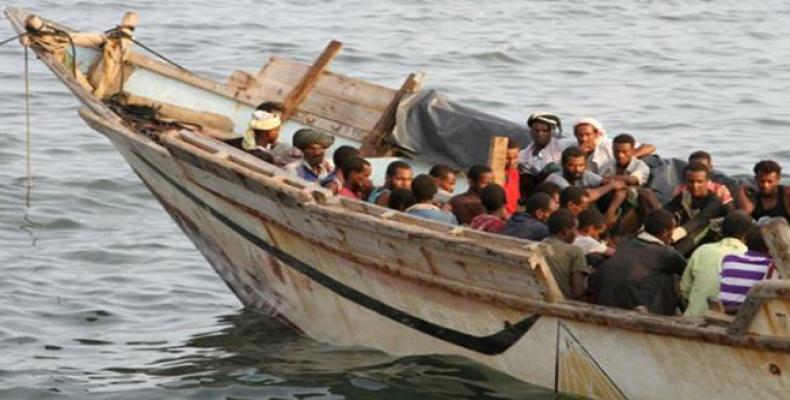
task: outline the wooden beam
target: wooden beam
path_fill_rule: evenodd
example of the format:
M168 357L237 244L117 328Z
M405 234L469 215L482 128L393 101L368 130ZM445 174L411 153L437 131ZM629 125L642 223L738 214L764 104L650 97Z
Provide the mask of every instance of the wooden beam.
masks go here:
M487 165L492 169L494 177L494 182L504 187L506 177L505 169L506 165L506 157L508 142L508 138L495 136L491 138Z
M781 279L790 279L790 226L784 218L775 218L761 227L762 234L769 248L778 272Z
M388 139L395 127L396 123L397 110L401 100L405 95L414 93L420 89L425 74L419 72L417 73L411 73L404 82L380 117L370 134L365 139L362 144L360 151L365 156L384 156L391 155L392 147L388 143Z
M319 57L305 74L300 81L294 88L285 100L283 104L283 120L287 120L298 108L302 101L304 100L328 67L329 63L333 60L342 47L342 43L337 41L332 40L326 47Z

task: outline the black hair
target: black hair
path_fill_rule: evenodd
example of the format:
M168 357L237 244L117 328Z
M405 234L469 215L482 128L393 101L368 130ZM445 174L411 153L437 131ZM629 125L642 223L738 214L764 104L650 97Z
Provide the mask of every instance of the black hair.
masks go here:
M629 144L632 146L630 147L635 147L636 143L635 139L632 135L624 133L619 135L618 135L613 139L613 143L616 144Z
M336 168L341 169L345 161L353 157L357 157L360 155L360 151L356 148L348 145L343 145L334 150L333 156L333 161Z
M552 197L555 195L561 195L562 190L556 183L545 181L537 185L535 189L535 193L544 193Z
M585 155L579 147L574 146L566 148L562 153L561 160L562 166L566 165L567 161L571 158L585 157Z
M386 170L386 177L389 178L394 177L398 170L402 169L406 169L410 170L411 166L407 163L400 160L396 160L391 162L388 166Z
M552 200L549 194L539 192L541 193L533 193L530 197L526 199L526 212L531 215L535 216L536 212L539 210L546 210L550 209Z
M519 143L514 140L515 139L509 138L508 137L507 148L508 150L513 149L519 149L520 147Z
M740 210L729 213L723 220L721 232L724 237L741 238L745 238L748 233L755 227L751 216Z
M371 165L368 161L358 156L354 156L344 161L341 168L344 178L348 179L352 173L358 173L364 171L365 167Z
M274 101L265 101L257 106L255 110L259 110L269 112L283 112L283 107L282 103Z
M589 227L599 227L605 225L605 219L602 213L595 207L592 207L582 212L578 215L579 229L583 229Z
M412 180L411 189L416 201L420 203L432 200L438 191L438 188L433 177L426 174L420 174Z
M567 186L560 194L560 208L567 208L569 203L578 204L582 202L584 197L588 196L587 192L585 189L575 186Z
M457 174L456 170L455 170L448 166L443 164L434 165L430 170L428 174L436 178L442 179L446 178L450 174Z
M780 165L776 161L770 160L762 160L755 164L753 170L756 175L760 175L765 174L776 173L781 176L782 169Z
M675 222L672 213L664 209L656 209L647 214L644 223L645 232L654 236L658 236L673 228Z
M478 182L482 179L483 174L492 172L491 168L487 166L483 165L474 165L469 168L467 175L468 179L473 182Z
M710 170L707 165L699 161L695 161L690 163L684 168L683 173L684 177L690 172L706 172L706 178L710 179Z
M745 242L749 250L769 255L770 251L759 227L754 227L746 236Z
M481 190L480 195L481 201L486 210L491 213L503 207L506 202L506 197L505 190L500 185L493 183L487 185Z
M547 222L548 227L551 235L557 235L562 233L568 229L572 229L576 227L577 221L575 216L568 210L564 209L560 209L553 213L549 218Z
M708 161L708 163L712 163L712 158L710 153L706 151L700 150L691 153L688 158L688 162L691 163L695 160L704 159Z
M411 190L402 188L391 189L388 201L388 207L400 211L404 211L416 203L416 199Z

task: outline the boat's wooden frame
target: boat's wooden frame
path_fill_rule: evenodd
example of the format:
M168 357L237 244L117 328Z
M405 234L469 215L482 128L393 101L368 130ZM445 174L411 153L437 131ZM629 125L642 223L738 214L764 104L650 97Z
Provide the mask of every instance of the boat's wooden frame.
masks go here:
M108 138L245 306L269 312L313 338L337 344L370 346L401 355L438 353L463 355L522 379L560 391L602 398L782 398L790 385L790 337L787 318L790 307L790 280L758 283L735 320L664 317L564 300L545 263L542 245L429 221L369 204L333 196L329 191L299 179L194 129L168 128L152 140L83 87L60 61L40 50L37 55L85 106L79 113L88 125ZM394 124L394 105L419 83L414 75L397 91L325 71L294 109L293 120L374 147ZM236 71L227 84L216 83L134 52L128 60L127 88L135 88L135 74L145 70L170 83L180 82L207 95L216 95L247 111L263 100L286 100L310 66L275 57L256 75ZM766 232L784 267L789 244L787 223L775 222ZM211 111L228 119L238 134L238 116L175 104L146 92L146 100L169 106L182 113ZM11 7L5 11L16 31L22 32L26 12Z

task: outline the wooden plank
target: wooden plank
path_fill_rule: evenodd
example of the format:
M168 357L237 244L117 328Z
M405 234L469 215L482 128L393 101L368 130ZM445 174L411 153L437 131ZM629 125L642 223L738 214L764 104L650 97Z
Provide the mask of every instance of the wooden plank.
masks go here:
M413 93L420 89L424 75L421 73L411 73L404 82L380 117L370 134L365 139L361 147L361 153L365 156L382 156L391 155L391 146L388 140L396 124L397 109L403 96Z
M186 123L198 125L203 128L215 129L221 132L233 132L233 121L226 116L208 111L191 109L157 101L146 97L129 94L123 94L125 104L130 105L140 105L152 108L156 110L159 118L180 121Z
M345 101L353 104L367 107L381 111L385 110L395 95L397 90L359 79L353 78L328 71L325 71L313 90L313 94L319 93L337 100ZM295 87L301 78L308 70L309 66L290 59L274 56L256 76L258 82L272 81L281 83L289 87Z
M508 141L508 137L500 137L496 136L491 138L487 165L492 169L494 177L494 182L500 185L504 185L506 177L505 171L506 163L506 156Z
M781 279L790 279L790 226L784 218L775 218L761 227L762 234L769 248L778 272Z
M295 86L283 103L283 110L282 114L283 120L287 120L294 112L314 87L328 67L329 64L339 52L342 47L342 43L334 40L332 40L310 68L303 76L299 83Z

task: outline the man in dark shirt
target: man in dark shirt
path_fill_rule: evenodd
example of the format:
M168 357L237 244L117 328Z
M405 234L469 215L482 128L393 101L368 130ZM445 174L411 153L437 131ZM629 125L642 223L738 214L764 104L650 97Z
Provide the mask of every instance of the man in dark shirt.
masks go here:
M519 201L519 206L516 211L507 222L501 233L510 236L528 240L539 241L544 239L550 234L546 222L551 214L557 209L557 205L547 193L535 193L526 200L525 205L522 198Z
M490 167L482 165L474 165L469 170L467 174L469 189L464 193L452 197L449 201L453 213L456 217L459 224L468 225L476 216L486 212L480 197L480 191L489 184L493 182L493 173Z
M790 222L790 187L786 186L780 184L782 173L781 167L777 162L770 160L761 160L754 167L755 180L756 188L749 185L744 185L740 187L737 193L738 204L741 209L752 216L752 218L758 221L762 218L767 217L782 217Z
M673 214L678 226L673 233L672 238L676 248L682 255L687 256L700 245L717 240L719 236L712 230L711 222L715 219L725 217L733 208L732 204L723 205L721 199L709 188L710 170L701 162L692 162L684 168L685 188L679 193L666 205L665 209Z
M613 256L602 263L590 279L590 288L595 294L597 304L632 310L638 306L644 306L652 313L666 315L675 315L680 299L677 287L677 282L685 267L687 261L670 246L672 233L675 227L674 217L668 211L659 209L649 213L645 220L645 231L638 236L620 245Z

